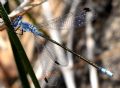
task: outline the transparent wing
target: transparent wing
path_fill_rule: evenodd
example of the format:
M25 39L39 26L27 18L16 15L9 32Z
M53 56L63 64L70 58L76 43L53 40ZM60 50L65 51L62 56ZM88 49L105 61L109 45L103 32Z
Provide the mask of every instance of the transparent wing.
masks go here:
M46 77L46 82L48 86L57 86L59 83L60 73L58 67L63 65L61 64L60 64L56 57L55 51L52 43L51 42L47 42L49 43L45 46L44 47L48 56L49 56L52 61L53 65L54 64L52 68L52 71L50 72L46 72L49 73ZM52 50L51 51L51 49L52 49Z
M74 23L74 27L77 28L85 25L86 21L86 13L92 10L88 9L90 8L85 8L83 9L78 9L78 12L77 10L76 14L74 18L74 22L72 23ZM70 23L70 21L68 18L67 21L65 21L66 17L70 16L74 16L73 15L72 11L70 14L66 14L62 16L49 20L49 23L52 24L54 23L57 24L58 27L62 27L62 29L66 28L62 26ZM48 27L48 23L44 22L45 23L41 23L39 27L45 28ZM93 20L94 20L94 19L93 18ZM54 25L53 24L53 26L54 26Z
M38 40L39 40L37 36L36 38L37 40L35 44L36 44L37 51L38 53L38 57L40 58L37 58L42 60L40 60L41 64L41 70L42 68L41 78L40 76L39 80L43 80L44 82L42 82L42 83L46 82L44 83L48 86L54 86L58 85L59 81L60 73L58 70L59 65L60 65L58 61L57 60L54 49L53 44L50 42L45 43L47 44L37 44Z

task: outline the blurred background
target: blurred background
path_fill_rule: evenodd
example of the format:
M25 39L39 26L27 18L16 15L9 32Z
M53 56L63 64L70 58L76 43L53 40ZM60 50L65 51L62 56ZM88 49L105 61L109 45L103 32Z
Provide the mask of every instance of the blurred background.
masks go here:
M19 35L20 31L17 31L17 34L22 43L28 57L33 67L35 73L39 81L42 88L120 88L120 53L119 55L120 49L120 0L0 0L4 6L7 12L11 18L16 17L16 15L23 15L23 21L30 23L38 27L38 31L39 30L47 35L52 39L67 47L86 58L92 61L98 65L106 68L113 72L113 77L109 77L103 74L82 60L52 43L41 37L36 36L28 32L24 32L23 35ZM0 26L0 88L22 88L19 77L14 60L14 58L9 41L5 27ZM31 83L31 88L34 88L31 81L29 79L30 85Z

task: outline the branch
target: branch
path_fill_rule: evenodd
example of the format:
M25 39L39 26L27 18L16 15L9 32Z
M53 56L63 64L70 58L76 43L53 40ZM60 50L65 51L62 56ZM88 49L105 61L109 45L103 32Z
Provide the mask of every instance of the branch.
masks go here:
M95 42L92 36L93 32L94 28L93 30L92 24L93 12L91 11L92 12L88 12L86 15L86 24L87 22L86 27L86 40L87 54L87 58L91 59L92 61L94 57L94 54ZM98 78L97 71L95 68L95 67L89 65L89 70L90 78L91 88L99 88Z

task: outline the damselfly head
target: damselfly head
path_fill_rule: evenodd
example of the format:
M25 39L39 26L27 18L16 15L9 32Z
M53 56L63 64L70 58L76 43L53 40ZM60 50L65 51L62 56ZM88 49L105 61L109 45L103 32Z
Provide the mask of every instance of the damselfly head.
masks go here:
M15 27L20 26L20 21L21 23L22 16L17 16L12 22L12 26Z

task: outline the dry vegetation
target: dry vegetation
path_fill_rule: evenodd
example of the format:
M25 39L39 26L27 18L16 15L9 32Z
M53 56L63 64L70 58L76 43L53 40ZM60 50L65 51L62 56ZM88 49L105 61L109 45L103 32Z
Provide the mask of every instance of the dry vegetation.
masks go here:
M120 53L120 20L120 0L81 0L77 6L77 9L76 14L79 9L80 8L82 9L86 7L90 8L95 12L96 16L92 24L93 33L90 35L93 37L91 37L94 42L94 48L92 52L93 58L89 57L89 52L87 48L87 44L86 26L84 25L80 27L73 30L73 34L72 39L68 38L70 35L72 29L62 29L58 30L60 36L61 43L69 47L69 41L71 41L73 50L78 53L87 58L89 58L98 64L98 65L103 66L111 70L114 74L115 75L111 78L110 78L98 72L98 84L99 88L120 88ZM67 83L68 82L64 80L66 75L63 71L67 72L66 69L70 69L70 73L72 69L74 74L73 77L75 80L75 86L77 86L73 88L92 88L91 85L88 65L83 61L79 59L75 56L73 56L72 61L73 65L68 65L70 66L66 68L58 66L51 60L50 61L51 57L58 58L56 52L50 42L45 41L43 38L37 38L31 33L26 33L26 32L22 35L18 35L30 60L32 65L35 70L36 74L38 75L40 74L39 79L43 87L50 88L66 88ZM19 79L11 48L8 37L7 36L6 30L2 30L1 32L0 30L0 88L21 88L20 85ZM72 3L76 1L74 0L48 0L50 4L51 11L53 18L55 18L63 15L69 12L72 7ZM36 23L35 25L39 25L43 22L47 22L48 19L46 18L45 13L48 14L50 13L46 12L42 12L45 10L42 10L43 6L39 5L29 10L25 11L23 20L31 23L34 21L26 14L30 14L34 19ZM50 86L45 84L43 79L45 75L45 74L40 73L42 74L36 72L41 69L46 69L46 73L45 71L47 77L55 77L55 80L52 80L52 82L58 81L56 87L54 86ZM9 2L9 6L12 12L16 7L19 7L15 4L14 0L8 0ZM52 53L52 55L48 55L49 52L46 52L45 48L41 47L43 45L50 46L49 48ZM51 35L52 30L51 32L50 29L45 28L44 31L50 35ZM33 4L39 2L39 0L31 0L32 5ZM65 59L68 59L67 55L69 55L65 52L63 52L66 57ZM16 14L12 16L9 17L14 17ZM72 88L72 87L67 86L67 87ZM17 13L20 14L23 12L19 12L21 13ZM98 87L93 87L96 88Z

